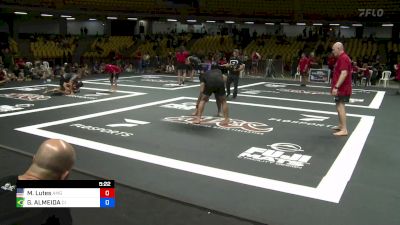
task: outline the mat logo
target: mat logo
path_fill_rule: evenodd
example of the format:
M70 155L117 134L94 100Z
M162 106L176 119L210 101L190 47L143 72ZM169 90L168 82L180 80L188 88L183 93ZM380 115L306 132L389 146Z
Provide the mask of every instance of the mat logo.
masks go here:
M349 101L351 103L364 102L364 99L360 99L350 98Z
M47 96L35 94L17 93L11 93L9 94L0 94L0 97L2 97L14 99L29 101L40 101L47 100L51 98L50 96Z
M332 125L323 123L316 123L318 122L322 122L329 119L330 117L319 116L313 115L301 114L303 117L298 120L285 119L279 118L269 118L268 121L280 122L281 123L294 124L310 126L319 127L324 127L331 128L335 126L336 125Z
M147 79L151 79L162 78L160 76L154 75L143 75L142 78Z
M239 155L238 154L238 158L273 164L280 166L291 167L291 168L302 169L306 165L310 165L309 161L311 160L312 156L300 154L304 151L301 146L296 144L290 143L275 143L271 145L267 145L267 148L252 147L247 150Z
M302 94L319 95L331 95L331 93L330 92L314 91L301 90L295 89L288 89L280 88L282 89L277 89L278 91L283 92L291 93Z
M160 107L167 108L182 110L186 110L187 111L196 109L196 103L194 102L185 102L183 103L172 103L160 106Z
M197 126L208 127L225 130L245 133L263 135L274 130L266 124L256 122L250 122L242 120L234 119L230 119L229 124L225 125L221 125L221 123L225 118L208 116L203 116L202 119L201 124L194 124ZM193 116L182 116L178 117L167 117L163 119L163 121L172 122L174 123L193 124L193 122L196 118Z
M124 122L126 123L109 124L105 126L110 127L114 127L112 128L119 127L134 127L140 125L150 124L150 122L136 120L128 119L124 119Z
M66 95L66 96L71 98L88 99L93 100L98 99L97 97L107 96L110 95L109 93L97 92L95 94L91 94L79 95Z
M44 90L42 89L46 89L46 87L22 87L20 88L15 88L15 90L22 91L30 92Z
M264 85L265 87L276 88L286 87L288 85L282 84L268 83Z
M83 130L94 131L107 134L116 135L114 136L128 137L133 135L133 133L126 132L115 130L99 127L92 126L88 125L80 124L71 124L70 127L75 127Z
M169 83L172 81L168 80L156 79L141 79L141 81L149 82L162 83Z
M317 121L321 122L326 120L330 118L329 117L317 116L314 115L300 114L306 118L301 118L300 121Z
M1 114L3 112L9 112L22 110L26 108L28 108L34 106L34 104L17 104L13 106L11 105L0 105L0 110Z
M263 93L278 93L280 92L274 91L266 91L262 90L250 89L241 89L244 90L240 93L244 94L257 95Z

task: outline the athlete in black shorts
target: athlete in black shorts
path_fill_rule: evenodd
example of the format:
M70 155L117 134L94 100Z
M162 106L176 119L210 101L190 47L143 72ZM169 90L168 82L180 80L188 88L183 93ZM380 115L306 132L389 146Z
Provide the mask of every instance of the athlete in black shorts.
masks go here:
M201 116L204 110L205 103L208 102L210 96L214 93L215 96L218 102L217 105L220 103L223 111L224 121L220 125L226 125L229 123L228 112L228 106L226 100L225 84L223 76L221 70L216 66L212 66L211 70L207 72L200 76L200 80L204 85L204 90L202 94L201 99L198 105L198 109L196 115L196 119L192 122L198 125L201 121Z

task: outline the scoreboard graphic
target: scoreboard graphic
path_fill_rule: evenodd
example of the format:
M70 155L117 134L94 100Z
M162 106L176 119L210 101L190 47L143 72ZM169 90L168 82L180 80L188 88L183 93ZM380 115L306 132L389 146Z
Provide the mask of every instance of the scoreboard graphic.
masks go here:
M75 207L90 208L115 208L115 188L113 180L17 180L16 203L16 208L71 208Z

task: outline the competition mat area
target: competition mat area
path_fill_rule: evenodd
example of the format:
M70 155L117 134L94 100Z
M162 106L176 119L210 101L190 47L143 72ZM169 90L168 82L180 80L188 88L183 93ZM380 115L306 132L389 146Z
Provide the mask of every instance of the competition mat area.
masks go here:
M166 200L164 211L171 204L170 211L192 209L206 213L195 221L189 216L197 213L192 211L186 216L166 217L166 224L232 224L307 225L336 224L356 225L363 224L400 224L398 193L400 181L396 171L400 170L400 157L398 136L400 123L396 122L400 111L399 98L392 90L373 87L361 88L355 87L346 109L349 135L344 137L334 137L332 128L339 122L329 84L311 83L304 88L292 80L252 79L242 78L239 83L239 92L237 98L228 98L230 124L222 125L223 118L218 117L214 95L206 105L201 124L194 124L192 113L195 109L200 86L198 78L178 86L176 76L158 74L136 75L125 73L120 77L117 92L111 92L109 80L103 76L92 77L83 81L84 85L75 96L63 96L47 93L49 89L57 87L57 83L31 83L27 86L1 86L0 91L0 112L1 130L0 143L4 150L33 155L41 142L47 138L60 138L72 144L77 151L76 173L116 180L116 208L104 214L89 211L99 219L113 218L117 221L136 224L125 215L141 206L129 207L130 203L135 204L135 199L118 196L118 184L124 194L138 192ZM155 211L141 207L142 216L150 218ZM21 163L13 162L18 169L26 159L21 159ZM147 220L148 224L163 224L153 221Z

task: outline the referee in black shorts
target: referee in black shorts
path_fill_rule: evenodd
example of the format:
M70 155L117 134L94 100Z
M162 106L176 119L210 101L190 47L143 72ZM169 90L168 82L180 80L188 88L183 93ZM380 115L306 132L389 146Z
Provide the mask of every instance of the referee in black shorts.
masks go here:
M204 90L202 94L201 99L199 103L196 117L193 123L197 124L201 124L201 116L204 110L205 105L208 101L210 96L214 93L216 100L220 102L222 108L224 120L219 124L223 125L227 125L229 123L228 112L228 107L225 95L226 95L225 88L225 84L223 76L221 71L218 65L212 65L211 70L205 73L200 76L200 82L204 83Z

